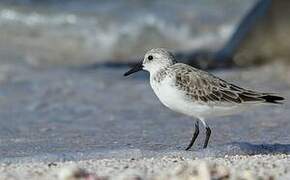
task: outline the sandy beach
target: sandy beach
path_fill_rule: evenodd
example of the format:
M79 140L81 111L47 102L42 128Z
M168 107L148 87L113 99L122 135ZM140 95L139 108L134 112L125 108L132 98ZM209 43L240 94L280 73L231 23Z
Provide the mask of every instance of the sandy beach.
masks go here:
M149 87L145 73L141 73L134 78L124 79L121 75L127 68L85 70L81 69L48 69L40 71L24 66L19 67L11 67L1 71L2 83L2 99L0 116L10 121L1 129L2 143L0 147L1 156L0 179L69 179L75 176L79 178L83 176L94 179L206 179L210 178L215 179L288 179L290 167L290 139L288 131L290 114L288 101L281 105L273 106L266 106L241 114L209 121L213 130L213 137L207 150L201 149L203 134L197 143L191 151L184 151L192 131L192 121L186 117L174 113L161 106ZM275 63L259 67L230 70L218 70L213 73L232 82L237 82L248 87L278 92L288 100L289 96L289 66L281 63ZM15 98L24 104L14 104ZM120 105L128 101L133 102L125 106ZM15 116L6 116L12 111ZM110 96L112 102L105 103ZM20 121L18 115L27 120ZM23 96L16 96L20 90ZM136 97L140 99L136 105ZM33 87L28 92L27 87ZM25 93L31 94L25 97ZM18 89L12 88L17 85Z
M211 179L243 179L247 180L258 179L290 179L290 156L284 154L268 155L226 156L218 158L205 158L185 157L179 153L171 155L162 155L157 157L147 158L94 159L90 160L47 163L39 163L1 164L0 169L0 175L1 179L29 179L33 180L42 179L59 179L63 180L74 179L89 179L89 178L98 180L103 179L131 180L144 179L149 179L164 180L169 179L173 180L196 179L204 180Z

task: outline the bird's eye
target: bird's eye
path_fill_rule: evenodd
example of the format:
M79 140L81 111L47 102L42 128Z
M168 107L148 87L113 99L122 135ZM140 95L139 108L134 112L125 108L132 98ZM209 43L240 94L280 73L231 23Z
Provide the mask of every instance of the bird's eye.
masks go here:
M151 55L149 55L148 58L148 60L151 60L149 61L153 60L153 56Z

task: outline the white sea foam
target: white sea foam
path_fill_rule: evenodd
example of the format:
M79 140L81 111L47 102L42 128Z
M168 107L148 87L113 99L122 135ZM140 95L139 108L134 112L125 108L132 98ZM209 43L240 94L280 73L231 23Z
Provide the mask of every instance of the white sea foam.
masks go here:
M196 2L191 3L187 6L179 4L174 1L167 3L160 1L153 2L148 4L144 2L130 4L126 4L109 2L98 2L90 4L74 1L65 5L54 3L58 5L52 5L48 3L48 7L34 6L33 2L28 2L29 6L2 6L0 9L0 32L5 39L1 41L7 47L20 48L17 52L24 52L27 54L19 56L28 57L29 61L33 60L37 64L41 61L48 61L48 63L56 61L62 61L80 63L92 62L106 60L122 59L125 60L135 58L147 49L154 47L164 47L176 50L189 50L201 48L209 48L214 49L218 48L222 45L232 32L238 20L245 11L249 5L251 0L247 4L240 7L238 11L230 16L226 12L222 12L223 6L214 6ZM44 52L53 52L54 56L49 53ZM130 8L130 12L126 9ZM15 43L15 38L18 39Z

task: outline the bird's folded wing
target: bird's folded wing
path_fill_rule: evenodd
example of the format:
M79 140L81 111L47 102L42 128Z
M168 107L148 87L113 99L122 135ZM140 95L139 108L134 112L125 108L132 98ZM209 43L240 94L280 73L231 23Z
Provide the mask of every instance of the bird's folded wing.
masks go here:
M184 91L186 95L191 97L195 101L199 102L212 104L221 103L239 104L245 102L262 102L266 100L262 97L269 95L266 93L262 93L244 89L235 85L228 83L225 81L208 73L198 70L189 66L184 69L178 67L175 71L176 85L179 89Z

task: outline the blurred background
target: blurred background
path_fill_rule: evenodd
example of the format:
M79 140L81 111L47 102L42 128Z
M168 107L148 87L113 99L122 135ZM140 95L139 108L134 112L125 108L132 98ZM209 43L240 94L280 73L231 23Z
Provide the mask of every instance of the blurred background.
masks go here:
M280 93L283 97L289 97L290 74L288 65L290 49L289 12L290 4L288 0L179 0L120 0L0 0L0 161L9 161L22 157L32 157L44 160L58 159L65 160L86 158L95 153L105 154L113 150L124 150L129 153L131 149L151 150L183 150L191 137L193 123L189 118L175 113L163 107L152 92L148 80L148 74L140 73L128 78L123 78L123 73L127 71L130 65L140 61L147 50L157 47L166 47L176 54L180 61L205 69L225 79L248 88ZM289 116L289 102L273 108L266 107L256 111L232 117L222 118L209 122L213 130L211 146L224 145L221 151L230 153L231 149L226 143L237 142L250 142L239 150L235 147L232 153L246 153L250 151L258 152L265 147L263 144L286 143L290 141L289 133L285 129L290 129ZM250 143L263 145L254 146ZM219 152L213 151L213 155Z
M34 66L53 65L78 65L92 63L109 62L128 62L142 56L146 50L156 47L165 47L175 51L191 51L202 48L211 49L216 49L221 47L233 32L238 23L251 7L255 4L256 0L223 0L219 1L207 0L196 0L190 1L186 0L178 1L171 0L167 1L157 0L125 0L121 1L107 0L68 0L64 1L52 0L2 0L0 3L0 50L1 62L27 63Z

